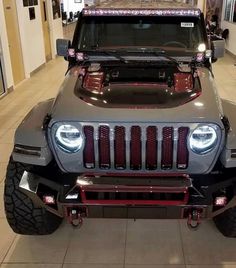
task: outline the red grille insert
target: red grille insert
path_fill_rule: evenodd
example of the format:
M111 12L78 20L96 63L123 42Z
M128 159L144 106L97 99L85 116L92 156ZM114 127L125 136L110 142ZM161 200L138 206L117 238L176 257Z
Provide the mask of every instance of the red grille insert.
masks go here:
M84 161L84 166L89 169L91 169L95 168L95 164L94 149L94 128L91 126L85 126L84 129L85 141L85 145L83 153Z
M155 126L149 126L147 129L146 135L147 139L146 144L146 168L149 170L155 170L157 167L157 129Z
M187 127L180 127L178 130L178 141L177 158L177 168L180 169L185 169L188 167L189 151L188 153L187 142L187 137L189 132L189 128Z
M170 169L172 168L173 160L173 127L164 127L163 130L162 152L162 160L161 165L162 169Z
M141 154L141 128L138 126L132 126L131 129L131 133L130 152L130 168L133 170L137 170L141 169L141 163L142 159Z
M110 130L108 126L100 126L99 129L99 157L100 163L99 161L100 168L105 169L109 169L110 167L110 138L109 136Z
M126 151L125 132L125 127L120 126L116 126L115 129L115 138L114 142L115 158L115 168L120 170L126 168Z

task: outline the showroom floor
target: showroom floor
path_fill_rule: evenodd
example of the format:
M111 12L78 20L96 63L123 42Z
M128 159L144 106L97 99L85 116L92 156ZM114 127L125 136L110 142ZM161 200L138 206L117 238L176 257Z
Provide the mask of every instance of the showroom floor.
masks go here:
M20 236L13 233L6 222L2 198L1 196L0 207L0 259L1 267L29 268L34 267L59 268L57 267L72 268L78 267L85 268L175 268L231 268L236 267L236 239L228 239L222 236L216 229L212 221L205 221L197 232L190 231L186 226L186 221L152 220L109 220L101 219L86 220L81 229L74 229L68 224L64 222L57 232L52 235L43 237L36 237ZM50 62L40 71L30 79L24 82L12 93L0 100L0 191L2 196L3 192L5 172L9 156L12 150L14 131L28 111L39 101L55 96L61 82L66 69L66 64L61 57ZM214 70L221 97L236 101L236 68L232 59L227 54L224 59L219 60L214 66Z

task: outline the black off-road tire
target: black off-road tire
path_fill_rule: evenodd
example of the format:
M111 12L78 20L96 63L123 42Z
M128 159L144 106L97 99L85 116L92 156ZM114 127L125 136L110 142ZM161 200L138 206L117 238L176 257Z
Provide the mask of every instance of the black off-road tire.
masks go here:
M6 177L5 181L4 198L5 211L7 220L9 224L15 233L26 235L47 235L52 233L58 228L63 219L49 212L44 208L35 206L31 199L19 189L19 183L23 173L26 169L26 166L18 162L14 162L11 157L8 165Z
M236 237L236 207L234 207L227 210L214 218L214 221L218 229L224 236L229 237Z

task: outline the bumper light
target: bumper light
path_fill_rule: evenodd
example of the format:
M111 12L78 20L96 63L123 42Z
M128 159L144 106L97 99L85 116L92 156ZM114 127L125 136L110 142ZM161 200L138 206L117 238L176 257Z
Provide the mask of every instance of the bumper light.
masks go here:
M54 196L43 196L43 200L44 204L51 205L55 204L56 203L55 200Z
M217 206L221 206L222 207L226 206L227 202L227 197L223 196L219 196L221 197L216 197L214 201L214 205Z

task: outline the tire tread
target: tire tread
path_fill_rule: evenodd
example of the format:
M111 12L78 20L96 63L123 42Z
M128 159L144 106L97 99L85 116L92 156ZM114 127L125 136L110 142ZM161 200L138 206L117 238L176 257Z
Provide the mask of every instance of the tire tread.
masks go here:
M34 205L33 201L24 193L20 191L19 187L19 183L23 173L26 169L25 165L21 163L16 162L15 163L11 157L8 165L6 177L5 181L4 196L4 201L6 217L9 224L15 233L26 235L45 235L53 233L59 226L62 220L61 218L47 211L42 207L38 207Z

